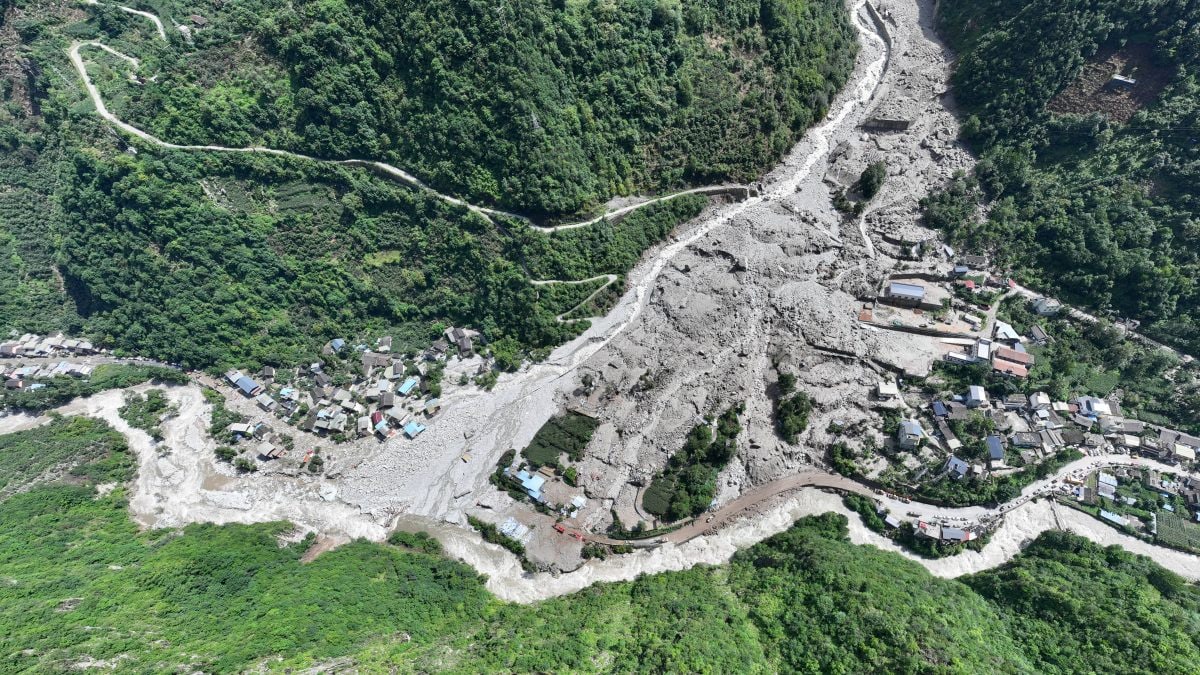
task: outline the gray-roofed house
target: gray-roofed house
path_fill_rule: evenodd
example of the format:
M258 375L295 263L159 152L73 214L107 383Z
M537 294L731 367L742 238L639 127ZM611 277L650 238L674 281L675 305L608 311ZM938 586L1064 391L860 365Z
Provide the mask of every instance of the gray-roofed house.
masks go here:
M924 301L926 290L924 286L896 281L890 281L885 290L885 298L893 304L905 306L920 306Z
M1017 432L1012 435L1011 439L1014 446L1020 448L1040 448L1042 445L1042 440L1039 434L1031 432Z
M1036 392L1029 396L1029 405L1031 409L1039 410L1051 408L1051 398L1044 392Z
M235 386L245 395L251 397L256 396L261 393L263 389L261 385L260 385L250 378L244 375L239 377L235 383Z
M912 450L917 448L925 435L924 431L919 422L913 419L901 420L897 434L897 440L900 447L904 449Z
M987 404L988 400L986 391L981 385L971 385L968 390L966 401L966 406L972 408L981 406Z
M268 412L273 411L277 405L277 402L269 395L265 393L262 393L255 397L255 401L259 407Z
M1029 404L1029 399L1025 394L1015 393L1005 397L1003 401L1004 407L1011 410L1018 410L1026 408Z
M368 373L375 368L385 368L391 364L391 357L385 354L367 351L361 355L361 360L364 371Z
M962 443L956 436L950 428L945 419L938 418L935 423L938 429L946 443L948 449L952 451L956 450L962 447Z
M1012 342L1016 342L1020 340L1020 334L1009 324L1003 321L997 320L994 327L993 336L996 340Z
M975 533L959 528L942 526L942 539L946 541L955 542L964 542L974 540L976 537Z

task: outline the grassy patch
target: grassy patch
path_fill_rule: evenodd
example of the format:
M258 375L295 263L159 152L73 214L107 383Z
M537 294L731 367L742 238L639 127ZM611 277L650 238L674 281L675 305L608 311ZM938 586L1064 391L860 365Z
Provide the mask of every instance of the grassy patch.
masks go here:
M600 422L590 417L572 411L552 418L545 423L522 453L525 459L535 467L557 465L564 454L573 461L581 460L584 449Z
M121 482L131 477L135 464L124 438L102 421L86 417L55 418L45 426L0 436L0 496L6 496L33 483L56 479L82 479L97 482Z

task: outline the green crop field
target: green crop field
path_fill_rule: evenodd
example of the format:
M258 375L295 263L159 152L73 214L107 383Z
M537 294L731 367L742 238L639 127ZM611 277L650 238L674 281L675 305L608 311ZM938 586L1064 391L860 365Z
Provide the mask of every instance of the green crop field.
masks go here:
M1157 539L1168 545L1197 552L1200 552L1200 525L1189 521L1175 513L1160 510L1157 514Z

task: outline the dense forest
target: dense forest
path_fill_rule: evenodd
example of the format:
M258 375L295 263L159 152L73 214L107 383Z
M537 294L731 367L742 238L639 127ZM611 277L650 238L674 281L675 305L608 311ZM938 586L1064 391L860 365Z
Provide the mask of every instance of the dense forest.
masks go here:
M94 48L86 52L89 71L115 111L170 141L273 145L329 158L356 156L393 161L447 192L541 216L587 210L615 195L753 175L774 160L824 108L852 65L856 42L841 3L833 0L752 2L505 3L499 10L479 2L252 2L151 3L169 28L165 44L147 20L109 5L79 6L12 0L0 30L0 330L83 333L105 345L197 368L303 363L328 339L395 335L397 351L421 350L449 324L479 328L490 343L508 346L506 368L535 357L588 327L555 320L593 289L585 285L533 287L529 279L579 280L606 273L624 277L644 251L704 208L705 198L689 196L647 208L621 221L545 236L516 219L486 219L362 169L271 157L164 151L122 136L97 118L64 54L71 40L97 39L142 59L137 82L129 82L128 64ZM603 310L623 288L620 282L572 318Z
M593 208L612 196L730 179L749 180L787 151L800 131L821 117L852 68L857 42L841 0L621 0L614 2L443 0L349 0L342 2L256 0L236 3L161 3L181 21L194 10L208 21L194 36L194 48L162 55L163 77L132 92L125 110L162 136L180 142L244 145L259 142L327 157L362 157L391 161L447 192L541 217Z
M1045 533L1007 565L956 581L936 578L911 561L873 547L850 545L844 516L828 515L801 520L792 529L735 555L728 565L640 577L632 582L597 585L574 594L528 606L499 602L470 568L439 556L437 542L404 534L383 545L356 541L301 564L312 537L288 544L289 524L211 526L139 531L128 515L124 488L98 495L95 484L129 478L133 467L120 437L93 419L75 418L6 437L4 454L77 464L59 484L45 484L20 494L0 493L0 576L7 581L0 596L0 671L57 671L77 663L118 664L118 670L156 672L185 668L219 673L250 669L266 661L277 670L337 662L369 672L392 670L434 672L674 672L1191 673L1200 658L1200 592L1146 559L1062 533ZM21 480L43 472L30 465Z
M1081 304L1142 320L1149 334L1192 351L1200 350L1200 206L1196 187L1200 178L1200 4L1186 0L958 0L940 3L939 28L960 55L953 90L964 109L964 136L982 156L973 176L960 176L946 192L929 199L927 213L931 224L944 228L954 242L966 248L992 254L995 263L1031 284ZM977 215L981 203L989 206L982 221Z

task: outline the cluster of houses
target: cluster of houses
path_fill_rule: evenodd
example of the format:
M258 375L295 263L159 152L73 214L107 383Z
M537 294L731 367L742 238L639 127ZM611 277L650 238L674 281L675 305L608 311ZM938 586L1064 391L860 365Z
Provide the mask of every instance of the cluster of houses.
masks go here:
M1163 474L1156 470L1136 467L1114 467L1094 473L1096 480L1093 487L1088 484L1087 477L1068 476L1067 483L1072 485L1069 492L1080 502L1100 506L1099 518L1119 527L1138 527L1142 526L1137 520L1126 515L1126 507L1138 507L1146 510L1146 506L1130 493L1139 494L1137 490L1118 492L1122 485L1139 483L1148 491L1156 494L1162 498L1162 510L1173 513L1177 512L1175 496L1179 498L1192 513L1192 519L1200 523L1200 479ZM1154 520L1150 524L1153 534Z
M35 390L46 386L36 380L66 376L80 378L89 378L94 369L94 365L62 362L48 364L30 365L0 366L0 378L3 378L5 389L10 390Z
M962 350L948 352L945 356L946 360L953 363L968 364L990 363L993 372L1020 379L1028 378L1030 370L1036 362L1035 356L1027 351L1024 338L1009 324L1003 321L996 321L990 338L961 339ZM1035 344L1045 344L1051 339L1041 327L1035 324L1030 331L1029 341ZM979 319L973 315L963 314L964 319Z
M285 454L286 449L282 444L282 437L274 434L274 429L263 422L255 423L234 423L227 428L237 440L256 440L255 454L265 459L276 459Z
M964 528L954 527L931 521L918 520L914 528L914 533L918 536L948 543L964 543L975 540L979 535L975 532Z
M918 417L902 419L896 434L896 445L903 450L916 450L928 440L937 441L949 454L944 470L954 479L1009 468L1006 461L1011 450L1016 451L1026 465L1034 464L1068 446L1094 450L1108 449L1154 456L1163 461L1187 466L1195 462L1200 445L1200 438L1165 428L1152 429L1144 422L1124 416L1118 401L1083 395L1069 401L1054 401L1047 393L1011 394L1000 400L991 400L984 386L972 385L966 393L949 400L933 400L929 408L933 429L928 429ZM969 420L972 415L982 415L991 420L996 431L985 438L986 457L972 463L956 454L964 445L951 428L951 420ZM899 395L894 383L880 383L876 394L883 400Z
M230 385L255 402L261 410L292 420L301 430L317 434L393 437L402 434L411 440L427 430L425 422L439 412L442 403L433 394L426 364L444 359L451 346L463 357L473 353L475 332L460 328L451 328L423 354L414 366L406 366L404 359L391 354L392 337L381 337L373 348L363 345L350 346L344 339L333 339L322 350L327 355L357 353L361 371L352 384L338 384L321 363L315 363L297 377L295 384L275 384L276 370L268 366L254 376L232 369L225 376Z
M913 534L919 537L930 539L948 544L961 544L978 539L979 533L975 530L945 524L933 521L917 520L913 527ZM877 504L877 513L883 520L886 526L896 531L902 526L903 521L895 515L889 513L885 507Z
M515 484L534 502L551 508L555 508L554 500L547 493L547 488L556 477L556 473L553 467L547 466L542 466L535 472L531 472L525 468L515 470L512 466L505 468L503 475ZM565 496L560 489L557 499L563 500L562 504L557 507L562 516L569 518L576 518L581 510L587 506L587 499L581 494L571 494L568 504Z
M72 355L91 355L98 351L90 341L65 337L61 334L54 336L41 336L33 334L24 334L20 338L0 343L0 357L12 358L27 357L42 357Z

